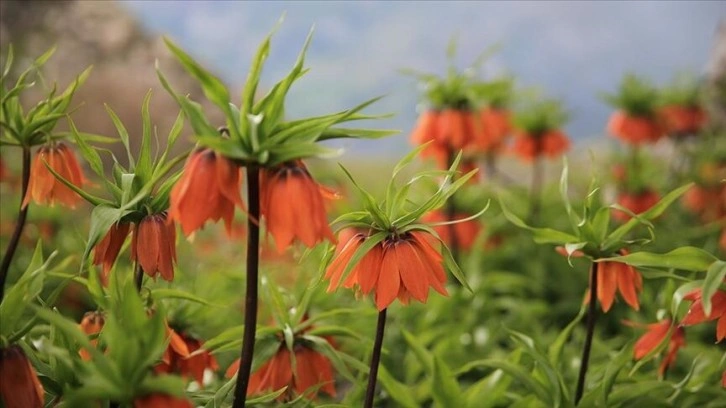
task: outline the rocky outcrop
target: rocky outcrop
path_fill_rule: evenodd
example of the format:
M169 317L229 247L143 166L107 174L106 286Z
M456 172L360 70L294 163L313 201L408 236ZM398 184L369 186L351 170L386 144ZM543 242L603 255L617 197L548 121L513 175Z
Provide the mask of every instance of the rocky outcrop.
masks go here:
M157 59L162 70L178 92L190 94L197 101L203 101L202 93L195 81L188 76L170 54L159 37L151 35L144 31L129 13L113 1L33 1L3 0L0 4L0 46L4 58L8 44L12 44L16 54L16 68L27 65L28 61L53 46L57 46L56 52L43 71L47 83L57 82L63 88L89 65L93 65L93 71L87 81L78 91L73 106L79 106L72 116L78 128L85 132L112 136L117 133L104 108L105 103L119 115L133 137L141 132L140 106L147 90L152 89L151 116L162 142L178 113L178 106L160 85L153 67ZM38 94L28 94L28 103L33 103ZM207 105L206 110L213 114L214 110ZM182 137L181 141L188 141L189 137ZM118 150L120 145L111 149Z

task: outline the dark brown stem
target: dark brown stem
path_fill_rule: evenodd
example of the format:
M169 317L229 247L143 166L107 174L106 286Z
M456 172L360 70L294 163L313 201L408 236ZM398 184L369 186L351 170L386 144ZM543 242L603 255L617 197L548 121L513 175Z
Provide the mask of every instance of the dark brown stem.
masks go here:
M588 312L586 326L586 335L578 378L575 399L576 406L583 396L585 381L588 368L593 335L596 321L597 305L597 284L598 264L594 261L591 266L590 277L590 284Z
M16 222L15 229L5 253L0 266L0 302L2 302L4 295L4 289L10 265L18 246L26 222L29 206L23 206L22 203L26 196L30 178L30 168L31 152L29 147L23 147L22 154L22 179L19 214Z
M246 268L247 279L246 284L245 311L244 322L243 341L240 358L240 367L238 372L234 397L233 408L243 408L245 404L253 357L256 332L258 297L259 236L260 203L259 196L259 168L253 164L247 167L248 205L248 233Z
M144 272L142 267L141 267L140 263L136 262L135 266L134 275L134 280L136 289L140 294L142 288Z
M365 397L364 408L372 408L374 400L378 369L379 366L386 319L387 309L384 309L379 312L378 316L376 333L373 350L371 358L368 382Z

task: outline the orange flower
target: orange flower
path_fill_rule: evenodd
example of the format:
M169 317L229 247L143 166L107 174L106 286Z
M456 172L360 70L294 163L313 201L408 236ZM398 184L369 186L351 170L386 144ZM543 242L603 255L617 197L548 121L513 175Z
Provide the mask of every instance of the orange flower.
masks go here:
M165 212L144 217L134 230L131 247L131 258L139 263L146 274L152 277L160 274L163 279L169 281L173 280L174 274L174 270L173 265L176 261L176 250L175 245L176 237L175 226L173 222L167 224Z
M598 272L597 277L598 281L597 294L598 299L604 312L608 312L614 302L616 291L619 291L624 301L635 310L639 310L638 292L642 291L642 277L635 268L624 263L611 261L598 262ZM620 250L621 255L628 255L627 250Z
M648 210L660 200L660 197L658 193L649 189L643 191L638 193L621 192L616 201L619 205L629 210L635 214L640 214ZM612 214L615 219L624 222L628 221L632 217L627 213L616 209Z
M482 228L480 223L476 220L470 220L453 224L453 228L457 243L462 250L469 250L473 245ZM422 222L427 223L436 223L446 221L446 217L443 212L439 210L435 210L428 213L421 218ZM452 225L439 225L432 228L438 233L442 240L448 244L451 240L450 234ZM470 216L466 214L456 214L453 218L454 220L466 218Z
M102 265L102 280L104 285L107 283L108 275L128 235L130 223L114 223L111 227L102 240L98 242L94 249L93 265Z
M54 205L56 201L71 208L75 208L75 206L80 199L78 195L59 180L49 171L44 162L58 174L77 187L82 187L85 181L82 171L73 153L62 142L51 146L44 146L39 149L32 164L28 189L22 204L24 208L31 200L38 204L45 205L45 204Z
M12 346L0 350L0 396L6 408L42 408L44 403L44 390L38 378L36 373L21 347L17 345L10 345Z
M685 208L698 215L705 221L716 220L726 216L726 185L718 185L711 187L706 186L694 185L683 195L682 202Z
M664 134L663 129L654 118L630 115L623 111L616 111L611 116L607 125L607 129L610 134L624 142L634 144L650 143L658 141Z
M563 154L570 148L570 142L566 135L562 132L557 130L553 130L538 135L521 132L517 133L512 147L513 153L520 157L523 161L532 161L542 156L553 158Z
M482 126L482 131L477 133L478 137L476 146L484 151L490 151L497 150L512 129L511 122L511 113L507 110L488 107L481 110L479 114Z
M134 408L194 408L194 406L187 398L177 397L171 395L158 393L153 393L134 399Z
M161 363L154 368L157 373L178 373L184 378L192 378L203 388L204 371L208 368L213 371L220 369L216 360L208 351L201 351L199 354L191 355L202 347L202 342L184 333L178 334L167 326L167 334L170 338L170 343L166 350Z
M719 245L722 250L726 251L726 228L724 228L723 230L722 228L721 235L719 241Z
M235 163L216 152L210 149L201 149L194 152L190 155L185 165L182 176L172 189L170 195L170 202L169 219L178 221L185 236L202 227L207 220L218 221L223 218L228 235L232 233L232 224L235 206L242 208L243 204L239 194L240 180L240 174L239 167Z
M463 148L470 144L474 137L473 116L475 115L471 112L466 110L452 109L446 109L441 112L438 124L438 131L435 139L440 143L450 146L454 150L458 150Z
M407 304L411 297L423 303L427 301L429 286L443 295L449 295L444 286L446 277L442 264L442 257L432 246L429 240L434 240L430 234L416 231L390 237L373 247L356 265L350 272L343 285L349 288L357 285L363 295L375 290L375 302L379 311L388 307L397 297L402 303ZM356 250L367 238L364 234L357 234L342 246L336 258L331 262L324 277L331 280L327 292L334 290L340 283L343 273Z
M690 307L687 313L681 321L681 326L690 326L712 320L718 319L716 331L716 338L718 343L726 337L726 291L722 290L718 290L711 299L712 307L711 314L706 317L702 302L702 290L699 288L690 292L684 296L684 300L689 300L693 302Z
M298 343L293 347L296 369L293 373L291 353L283 343L275 355L261 366L250 376L247 394L252 395L275 391L287 386L289 390L277 399L282 400L293 395L292 390L299 395L303 395L308 398L317 398L317 391L307 391L312 387L322 385L319 389L332 397L336 397L332 364L327 357L302 343ZM236 374L239 369L240 361L238 358L227 370L226 375L229 379Z
M706 114L700 107L694 106L670 105L664 107L660 110L659 114L663 121L666 129L670 133L676 135L686 135L698 133L706 121Z
M335 243L335 238L328 225L323 198L335 198L335 194L317 184L310 175L302 161L297 160L284 163L274 168L264 169L261 173L261 214L265 217L267 230L274 238L278 252L283 253L296 237L307 246L312 247L326 238Z
M87 312L84 316L79 326L85 334L89 336L97 334L101 331L105 322L103 315L98 312ZM81 348L79 351L81 358L86 361L91 361L91 355L87 349ZM90 340L90 343L95 347L99 341L95 338Z
M410 142L414 145L420 145L436 139L438 139L438 124L440 116L439 111L429 110L421 114L413 131L410 137Z
M672 322L669 318L659 322L647 325L647 332L637 340L634 346L634 360L640 360L654 350L663 342L668 340L668 350L659 367L659 373L662 377L668 368L675 360L678 350L686 345L685 337L685 333L682 327L676 327L672 329Z

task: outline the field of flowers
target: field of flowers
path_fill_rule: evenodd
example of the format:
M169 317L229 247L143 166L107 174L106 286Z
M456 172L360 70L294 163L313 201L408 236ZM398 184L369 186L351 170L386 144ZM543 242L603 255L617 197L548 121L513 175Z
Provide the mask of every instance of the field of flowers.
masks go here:
M0 216L0 399L6 408L65 407L236 407L250 406L333 407L724 407L726 399L726 237L726 130L710 119L703 102L726 91L706 88L696 78L680 77L662 88L635 74L624 74L620 89L604 90L602 101L612 106L612 117L602 126L609 140L573 155L570 138L563 130L571 113L558 100L519 87L514 77L482 78L477 72L485 57L463 71L452 65L443 77L411 69L404 72L423 83L419 121L401 132L377 127L376 98L312 118L288 118L284 102L291 85L304 78L307 41L287 76L272 84L259 82L273 41L272 34L259 44L240 98L172 41L165 44L225 122L213 124L199 102L179 93L158 67L158 80L179 105L179 115L171 129L157 129L149 108L151 93L138 103L143 129L127 129L110 105L105 108L118 133L94 135L74 126L74 93L93 72L86 69L72 84L48 85L41 71L54 49L28 62L13 58L13 48L2 50L0 110ZM407 136L412 149L395 164L368 158L340 165L328 140L344 138L376 139ZM43 91L41 100L28 100L28 90ZM453 41L446 55L452 60L456 49Z

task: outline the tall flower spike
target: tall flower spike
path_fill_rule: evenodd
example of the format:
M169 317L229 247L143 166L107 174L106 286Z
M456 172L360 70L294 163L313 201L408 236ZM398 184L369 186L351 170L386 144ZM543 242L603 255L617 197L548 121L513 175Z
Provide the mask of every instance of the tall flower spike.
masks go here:
M55 177L47 167L45 163L58 174L77 187L82 187L85 181L81 168L71 150L64 143L58 143L53 145L41 147L36 154L31 170L31 174L27 192L23 201L23 207L27 206L31 200L38 204L45 205L53 205L57 202L74 209L80 198L77 194Z
M0 396L6 408L42 408L44 401L44 390L33 367L21 347L17 345L13 345L0 350Z
M553 130L540 134L533 134L525 132L518 132L515 136L514 143L512 147L512 152L524 161L532 161L542 156L553 158L560 156L566 152L570 146L570 142L566 135L562 132L557 130Z
M98 312L87 312L79 325L82 331L89 336L99 334L103 327L105 322L103 315ZM88 361L92 359L90 353L87 349L83 348L78 352L83 360ZM98 339L89 340L94 347L97 345Z
M636 145L648 143L653 143L659 140L664 134L663 128L659 124L654 117L631 115L623 111L618 111L613 113L607 124L607 129L610 134L624 142Z
M335 243L335 238L329 227L325 211L324 198L333 198L329 191L316 183L301 160L284 163L276 167L262 170L260 178L261 200L261 215L265 218L267 231L273 236L279 253L284 252L296 238L309 248L326 239Z
M616 291L619 291L621 296L625 302L635 310L639 310L638 292L642 291L642 277L638 271L633 267L625 263L610 261L599 262L597 297L600 302L603 312L608 312L613 304L616 295ZM623 249L620 255L627 255L627 251Z
M214 371L219 369L216 359L208 352L204 350L200 350L202 347L202 342L187 334L183 333L178 334L171 329L167 327L167 334L170 338L170 344L164 354L162 361L155 368L156 373L177 373L186 378L190 378L194 380L203 388L204 371L207 369Z
M663 358L659 367L659 373L662 377L668 368L674 363L678 350L686 345L685 337L685 333L682 327L676 327L672 328L672 322L669 318L656 323L646 325L647 331L636 342L634 346L634 359L639 360L643 358L654 350L664 341L668 340L668 346L666 354Z
M159 273L164 280L172 281L174 277L174 269L173 265L176 261L176 235L175 226L173 222L167 224L165 212L144 217L136 227L134 231L132 239L131 258L140 264L145 273L153 278Z
M286 400L295 393L313 399L317 397L318 392L314 387L320 385L320 390L332 397L336 397L332 363L327 357L302 343L297 343L293 348L295 363L295 370L292 365L292 356L286 345L282 343L276 354L261 366L251 375L247 395L255 395L279 390L287 386L289 390L280 396L277 400ZM239 367L239 359L227 369L226 374L228 378L234 376Z
M182 176L170 193L170 201L169 220L178 221L185 235L189 235L196 230L201 228L207 220L218 221L223 218L228 235L232 234L232 224L235 206L242 208L243 204L239 193L240 183L240 171L239 166L215 151L207 148L194 151L189 157L185 165Z
M726 291L718 289L711 299L712 306L710 314L706 316L702 301L702 290L699 288L690 292L684 296L684 300L689 300L693 302L690 307L687 313L679 323L683 326L689 326L713 320L717 320L716 335L716 341L719 342L726 337Z
M379 311L385 309L397 298L406 305L411 298L423 303L427 301L430 286L444 296L449 295L445 287L446 277L442 264L443 258L431 245L432 236L425 232L416 231L401 235L400 237L392 236L373 247L356 265L350 272L344 283L346 287L357 286L364 295L375 291L375 302ZM337 287L347 266L356 250L367 238L362 234L357 234L349 240L327 269L325 278L330 280L329 292Z
M104 285L108 283L108 275L128 235L130 227L130 223L117 223L112 225L108 232L95 247L94 252L93 265L102 265L102 273L101 277Z

